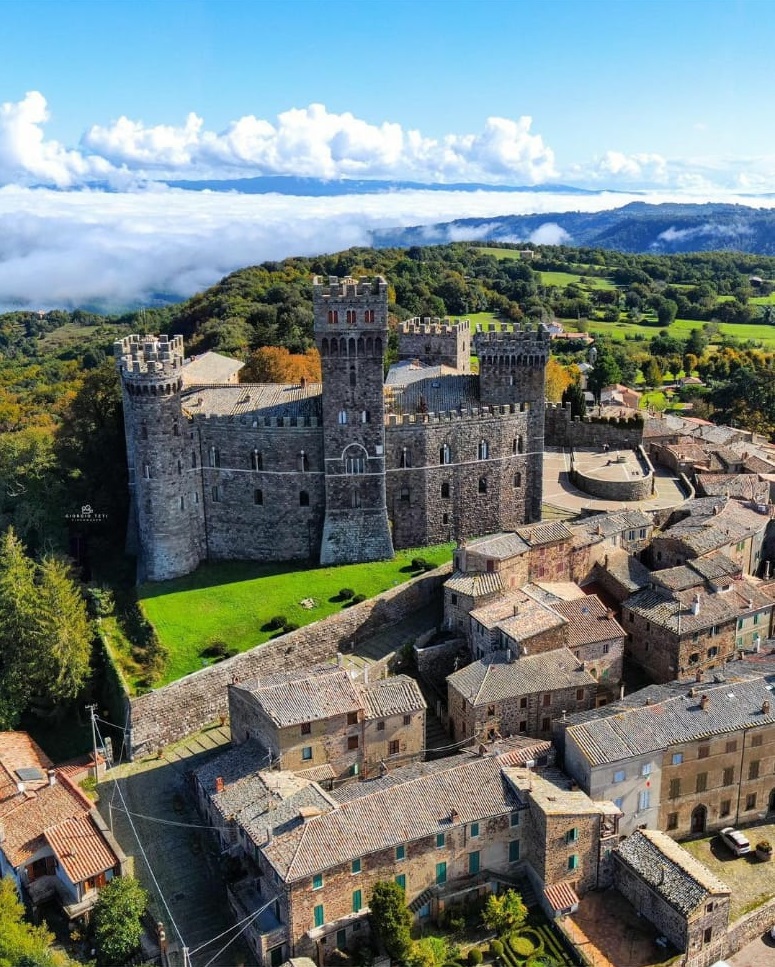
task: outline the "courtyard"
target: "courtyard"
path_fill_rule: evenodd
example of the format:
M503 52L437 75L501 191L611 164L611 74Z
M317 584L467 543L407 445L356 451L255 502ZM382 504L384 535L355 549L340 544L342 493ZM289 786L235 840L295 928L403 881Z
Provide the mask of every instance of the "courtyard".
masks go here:
M601 892L590 892L581 899L577 912L564 919L564 926L576 949L592 967L655 967L673 959L675 952L656 943L659 934L649 921L639 916L635 909L622 895L612 888Z

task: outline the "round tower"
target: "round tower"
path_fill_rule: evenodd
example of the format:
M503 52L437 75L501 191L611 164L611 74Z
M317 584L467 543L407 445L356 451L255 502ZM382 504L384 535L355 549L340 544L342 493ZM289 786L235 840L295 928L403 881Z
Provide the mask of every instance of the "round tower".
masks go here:
M321 358L323 388L322 402L326 498L324 525L320 559L322 564L339 564L392 558L393 548L387 516L385 473L384 384L383 354L388 342L387 283L381 276L367 282L329 277L326 283L315 277L313 291L315 339Z
M136 549L138 560L138 580L166 580L192 572L205 556L200 462L192 444L188 423L183 414L181 402L183 351L183 337L130 335L114 343L114 353L121 376L130 492L130 514L128 544Z

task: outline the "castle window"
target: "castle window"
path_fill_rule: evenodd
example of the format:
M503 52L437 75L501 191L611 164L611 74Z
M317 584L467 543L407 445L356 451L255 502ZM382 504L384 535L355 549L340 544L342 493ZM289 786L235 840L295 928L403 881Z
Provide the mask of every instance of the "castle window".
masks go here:
M513 482L514 488L520 488L522 483L521 476L521 472L515 473Z
M338 324L338 311L334 310L329 310L328 315L328 320L329 324Z
M487 478L480 478L478 484L478 490L479 494L487 494Z
M184 496L180 496L180 509L181 511L185 510L185 500Z
M147 425L143 422L141 429L141 439L146 440L148 439L148 430Z
M309 471L309 459L306 453L302 450L299 455L298 463L298 467L299 471L304 473Z
M357 379L356 368L352 365L349 372L349 379L350 387L352 388L356 387L357 383Z
M209 452L210 468L220 468L220 453L219 449L214 446L210 448Z
M356 310L346 310L346 324L355 324L357 320L356 319Z
M486 440L481 440L478 446L478 460L485 460L489 458L489 446Z
M176 421L173 425L173 436L177 437L180 435L179 430L179 425Z
M517 440L517 452L521 454L524 452L524 441L523 436L520 435Z
M347 414L346 410L341 410L338 414L338 425L347 425Z
M441 499L450 499L450 485L447 481L441 484Z
M263 505L263 491L260 489L254 489L254 504L259 506Z
M353 488L351 495L351 508L359 508L361 505L361 496L359 488Z
M370 414L368 410L363 410L361 413L361 423L365 424L370 422Z
M151 471L150 464L147 463L143 465L143 475L146 480L151 479Z
M364 321L367 323L374 323L375 319L375 312L372 308L372 310L366 310L364 313Z
M446 526L449 522L449 515L446 513L444 513L442 519L442 523Z
M299 505L305 507L309 507L309 492L302 490L299 494Z
M197 466L197 456L195 451L192 451L191 458L191 467L195 469Z
M177 469L178 475L182 475L182 463L179 459L177 462Z
M263 469L263 464L262 453L255 448L251 453L251 469L254 471L259 471Z
M400 491L400 500L404 502L408 502L410 498L410 494L408 486L403 486Z
M412 465L411 455L411 451L407 448L403 447L400 452L399 457L399 464L401 468L410 468Z
M440 449L440 464L446 465L451 463L451 450L448 444L445 443Z
M221 498L220 494L220 490L218 486L212 486L212 502L220 502Z
M366 458L363 451L359 448L350 448L345 459L345 469L347 474L362 474L366 472Z

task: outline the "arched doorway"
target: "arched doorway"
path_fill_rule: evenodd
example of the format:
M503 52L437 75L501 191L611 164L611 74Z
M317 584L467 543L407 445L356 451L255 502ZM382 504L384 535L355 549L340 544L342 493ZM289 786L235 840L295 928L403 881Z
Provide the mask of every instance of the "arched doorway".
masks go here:
M691 814L691 825L690 830L692 834L700 834L705 832L707 820L707 808L703 805L698 805L693 810Z

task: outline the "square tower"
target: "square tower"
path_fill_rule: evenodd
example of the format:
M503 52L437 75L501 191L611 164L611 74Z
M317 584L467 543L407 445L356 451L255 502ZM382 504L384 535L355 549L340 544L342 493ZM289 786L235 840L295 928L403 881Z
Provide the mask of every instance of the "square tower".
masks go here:
M325 515L320 559L322 564L350 563L392 558L393 548L387 515L385 474L384 371L383 357L388 337L387 284L384 278L376 277L370 281L331 277L325 282L316 276L313 282L314 332L321 359L323 388L322 395L323 439L325 474Z

